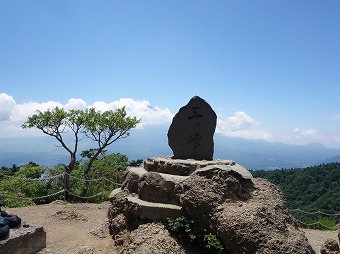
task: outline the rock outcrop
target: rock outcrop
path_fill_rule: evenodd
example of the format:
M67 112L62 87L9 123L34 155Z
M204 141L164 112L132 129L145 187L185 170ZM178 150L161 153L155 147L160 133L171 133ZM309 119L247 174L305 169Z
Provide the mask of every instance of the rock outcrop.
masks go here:
M323 254L340 254L340 231L339 229L338 235L339 245L338 242L336 240L332 239L327 239L320 249L320 253Z
M159 222L166 218L174 218L184 215L194 219L209 233L216 235L222 241L225 253L268 254L308 254L315 253L303 233L299 231L297 223L291 215L287 207L280 189L276 186L263 179L254 179L246 169L232 161L220 160L209 161L183 160L173 159L169 158L151 158L145 161L144 168L129 168L125 176L125 180L121 188L113 191L110 198L112 205L109 210L110 231L116 242L122 249L122 253L201 253L196 248L174 238ZM162 243L155 247L157 243Z
M11 229L10 235L5 239L0 241L0 253L4 253L26 254L37 253L46 247L46 232L42 226L36 226L26 225L24 226L19 226Z

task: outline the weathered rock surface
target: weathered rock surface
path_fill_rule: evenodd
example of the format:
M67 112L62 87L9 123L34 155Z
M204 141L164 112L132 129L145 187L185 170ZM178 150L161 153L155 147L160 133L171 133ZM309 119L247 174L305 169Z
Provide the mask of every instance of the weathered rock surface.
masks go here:
M71 254L92 254L94 253L93 248L90 247L85 245L78 245L76 246L75 246L66 253Z
M213 136L215 131L217 118L216 114L208 103L200 97L195 96L183 107L179 111L174 117L168 132L168 143L174 154L174 158L179 159L213 160L214 147Z
M0 253L23 254L34 254L46 247L46 233L42 226L30 226L25 227L21 226L17 228L13 228L11 229L9 237L5 239L0 241Z
M320 253L323 254L340 254L340 249L338 244L336 240L332 239L328 239L323 245L320 250ZM340 239L339 240L340 242Z
M179 193L182 206L190 216L200 221L206 227L220 236L226 247L231 253L245 253L249 254L256 253L314 253L311 247L302 233L298 230L298 226L287 208L281 191L274 185L263 179L253 179L253 181L247 180L232 172L223 171L217 168L211 168L201 172L195 172L186 180L182 183L178 185Z
M129 240L124 242L123 246L121 248L122 252L126 254L143 254L147 253L152 254L203 254L199 249L193 248L190 249L187 247L179 245L177 240L171 236L161 223L151 223L142 225L137 229L131 232L128 236Z
M239 170L244 172L251 178L251 174L243 167L235 163L235 161L229 160L224 160L218 159L211 161L204 160L182 159L174 159L171 157L153 157L147 159L144 163L144 172L155 172L168 174L173 175L190 176L195 170L206 167L210 165L216 165L231 166L231 169L235 171L239 171Z
M129 168L122 189L113 190L111 197L112 206L109 210L110 230L116 241L117 245L126 246L127 242L132 246L122 248L122 253L191 253L182 241L171 239L164 240L157 239L157 234L164 236L168 234L165 228L153 223L168 217L175 217L181 214L186 214L193 218L203 226L207 233L215 234L222 240L226 253L237 254L241 253L254 254L310 254L315 253L303 233L299 231L297 223L291 215L287 207L280 189L276 186L263 179L253 179L250 173L244 168L234 162L225 163L210 161L210 162L186 160L182 163L177 160L165 159L167 160L155 159L145 163L144 169ZM175 168L189 167L191 175L174 175L162 173L155 167L156 163L162 172L176 171ZM166 242L163 248L161 243L156 250L152 247L148 252L146 246L156 246L158 240ZM149 219L140 225L140 218ZM173 251L169 251L168 246L172 246ZM195 164L197 169L192 170Z

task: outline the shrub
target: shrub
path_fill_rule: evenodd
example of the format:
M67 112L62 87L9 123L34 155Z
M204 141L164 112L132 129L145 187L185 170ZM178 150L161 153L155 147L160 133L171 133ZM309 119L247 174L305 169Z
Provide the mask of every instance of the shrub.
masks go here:
M197 222L193 219L186 216L182 216L174 219L167 218L163 223L169 232L180 239L184 240L188 240L192 243L194 243L203 248L205 253L211 253L224 254L224 248L222 243L215 234L207 233L205 229L201 228Z

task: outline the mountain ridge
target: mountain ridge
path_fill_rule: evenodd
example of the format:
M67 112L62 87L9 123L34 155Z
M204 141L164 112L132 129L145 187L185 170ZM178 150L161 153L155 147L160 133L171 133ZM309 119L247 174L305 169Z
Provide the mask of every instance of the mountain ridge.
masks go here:
M277 142L270 142L263 140L252 140L225 136L219 133L215 133L214 140L214 159L230 159L235 161L248 169L263 169L267 170L279 168L302 168L329 162L340 162L340 149L326 147L318 143L313 143L305 145L294 145ZM37 137L13 138L0 138L0 166L12 166L13 164L20 165L33 161L41 165L52 166L62 163L67 163L69 158L68 154L54 138L46 136L41 136ZM129 159L146 159L149 157L160 157L173 155L167 143L167 126L155 126L142 129L133 129L129 138L119 140L109 147L108 151L127 155ZM94 147L89 140L83 140L80 144L79 151Z

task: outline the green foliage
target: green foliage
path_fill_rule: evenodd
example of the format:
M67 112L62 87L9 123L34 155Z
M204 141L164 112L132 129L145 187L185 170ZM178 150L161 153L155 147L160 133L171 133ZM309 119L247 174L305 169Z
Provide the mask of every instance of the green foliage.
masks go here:
M300 209L311 212L320 211L327 214L336 214L340 212L340 163L329 163L316 166L299 169L281 169L269 171L260 170L252 171L253 176L267 179L271 182L281 187L289 208L292 209ZM294 217L305 223L312 223L316 221L324 222L328 225L332 225L340 222L339 216L327 219L328 216L324 215L317 217L317 214L313 214L293 213Z
M128 215L130 212L132 208L130 208L132 207L127 204L124 204L123 211L125 215Z
M63 199L64 181L64 165L60 164L54 167L49 168L40 166L33 161L20 167L15 166L11 168L2 167L0 171L0 196L3 196L6 206L10 207L14 207L48 203L54 200ZM79 201L100 202L107 199L111 191L119 186L123 180L123 172L131 163L126 156L119 153L115 154L108 154L104 151L101 156L97 158L94 162L89 173L89 187L85 199L79 199ZM82 192L84 181L84 172L83 167L87 167L88 160L77 162L77 167L70 173L70 191L78 196ZM62 191L62 193L54 195L56 193ZM12 198L10 197L20 197L18 198Z
M69 199L70 183L69 175L76 169L77 158L77 154L79 143L84 137L94 141L96 147L82 153L82 156L88 158L88 162L85 167L82 167L84 178L83 186L80 196L85 196L89 190L89 180L92 167L97 158L105 153L105 148L120 139L128 137L130 129L135 128L140 121L135 117L127 116L126 112L124 107L114 111L110 110L102 112L92 108L84 110L71 110L67 111L57 107L52 110L48 110L44 112L38 111L34 115L30 116L21 128L36 128L40 130L45 134L54 137L69 154L70 158L69 164L64 167L65 176L64 187L67 191L64 198ZM65 135L72 133L74 142L71 144L65 143Z
M324 230L325 228L325 227L329 229L333 228L335 229L337 225L336 220L334 219L329 218L325 217L321 217L319 218L314 218L306 222L311 225L309 226L308 227L308 228L320 230Z
M24 165L18 170L12 171L12 173L10 169L4 171L3 173L10 173L7 175L12 177L2 177L0 181L0 189L3 196L4 194L4 201L7 207L14 207L31 205L43 203L47 200L45 199L38 200L34 202L28 197L32 197L43 196L48 195L50 191L49 185L39 180L42 176L46 169L34 163L30 162L30 163ZM19 197L20 199L9 198L10 196Z
M207 234L204 229L201 228L197 222L193 219L185 216L183 216L173 219L167 218L163 223L170 233L176 236L180 239L184 240L188 240L192 243L202 247L205 253L215 253L220 254L224 253L224 249L223 245L216 235L209 233Z
M323 225L324 225L329 228L333 228L333 227L337 226L337 224L336 220L331 218L325 217L320 217L318 221ZM315 222L315 220L311 222L311 223Z
M208 235L204 235L205 247L205 248L209 250L209 253L222 253L223 249L224 249L223 246L220 241L217 237L217 236L210 233Z
M133 167L139 167L142 163L143 165L143 159L136 159L138 160L134 160L130 161L128 166Z
M119 183L120 185L123 181L123 172L130 164L127 156L119 153L112 153L108 154L104 151L92 164L88 173L89 179L95 179L106 178L100 181L92 181L87 191L87 196L92 196L99 192L103 192L103 196L107 197L113 189L117 188ZM86 161L80 163L80 170L73 172L78 174L78 179L83 177L81 174L85 171L81 168L88 168L89 160L84 160ZM83 184L79 181L77 191L81 191L80 190ZM73 183L71 186L75 186Z
M165 221L165 225L167 229L171 232L176 233L176 235L180 238L186 238L190 240L190 241L194 241L201 233L199 228L193 219L183 216L174 219L170 219L170 218Z
M131 117L127 116L126 112L124 107L115 111L110 110L102 112L96 111L93 107L85 111L86 116L83 125L83 132L85 136L92 140L96 142L99 148L105 147L111 144L117 140L121 138L125 138L130 135L129 130L135 127L141 121L136 119L136 117Z

